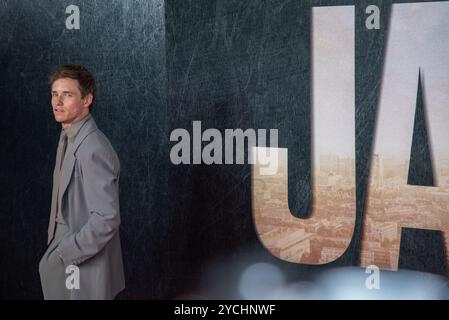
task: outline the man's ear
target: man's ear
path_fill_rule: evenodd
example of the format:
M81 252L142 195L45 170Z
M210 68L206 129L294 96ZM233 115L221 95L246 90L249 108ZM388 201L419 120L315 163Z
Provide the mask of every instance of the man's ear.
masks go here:
M84 99L84 107L86 108L90 107L91 103L92 105L93 100L93 96L92 94L88 94Z

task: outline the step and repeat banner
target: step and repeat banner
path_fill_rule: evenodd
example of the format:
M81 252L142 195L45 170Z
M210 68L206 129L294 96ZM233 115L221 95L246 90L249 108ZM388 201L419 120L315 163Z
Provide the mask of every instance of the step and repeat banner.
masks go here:
M0 0L0 99L1 103L0 204L0 299L43 299L48 297L43 259L54 253L53 263L60 264L68 298L167 299L449 299L449 1L325 0L202 0L24 1ZM95 78L95 91L67 70L54 73L60 65L82 66ZM105 287L109 295L100 295L100 289L85 295L82 286ZM174 314L189 314L206 311L182 306ZM60 221L63 217L69 231L58 241ZM68 132L67 150L61 132Z

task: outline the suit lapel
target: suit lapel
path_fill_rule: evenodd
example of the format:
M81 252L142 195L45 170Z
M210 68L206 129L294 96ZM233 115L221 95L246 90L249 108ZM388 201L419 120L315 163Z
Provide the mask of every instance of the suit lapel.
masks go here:
M63 166L61 169L62 173L61 189L59 195L59 202L62 209L62 202L63 196L70 182L74 167L76 158L75 155L77 149L82 142L89 134L97 129L97 126L92 116L82 127L78 133L74 142L69 148L67 148Z

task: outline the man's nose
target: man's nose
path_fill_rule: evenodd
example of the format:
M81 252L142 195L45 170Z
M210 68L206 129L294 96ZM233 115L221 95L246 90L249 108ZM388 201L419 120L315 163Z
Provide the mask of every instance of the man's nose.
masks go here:
M57 98L57 105L59 106L63 105L63 98L64 97L60 96L58 97Z

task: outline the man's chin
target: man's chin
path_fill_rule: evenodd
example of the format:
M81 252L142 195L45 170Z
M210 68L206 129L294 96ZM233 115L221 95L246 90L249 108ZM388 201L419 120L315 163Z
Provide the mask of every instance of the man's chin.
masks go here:
M54 116L55 121L59 123L63 123L65 119L61 118L63 117Z

